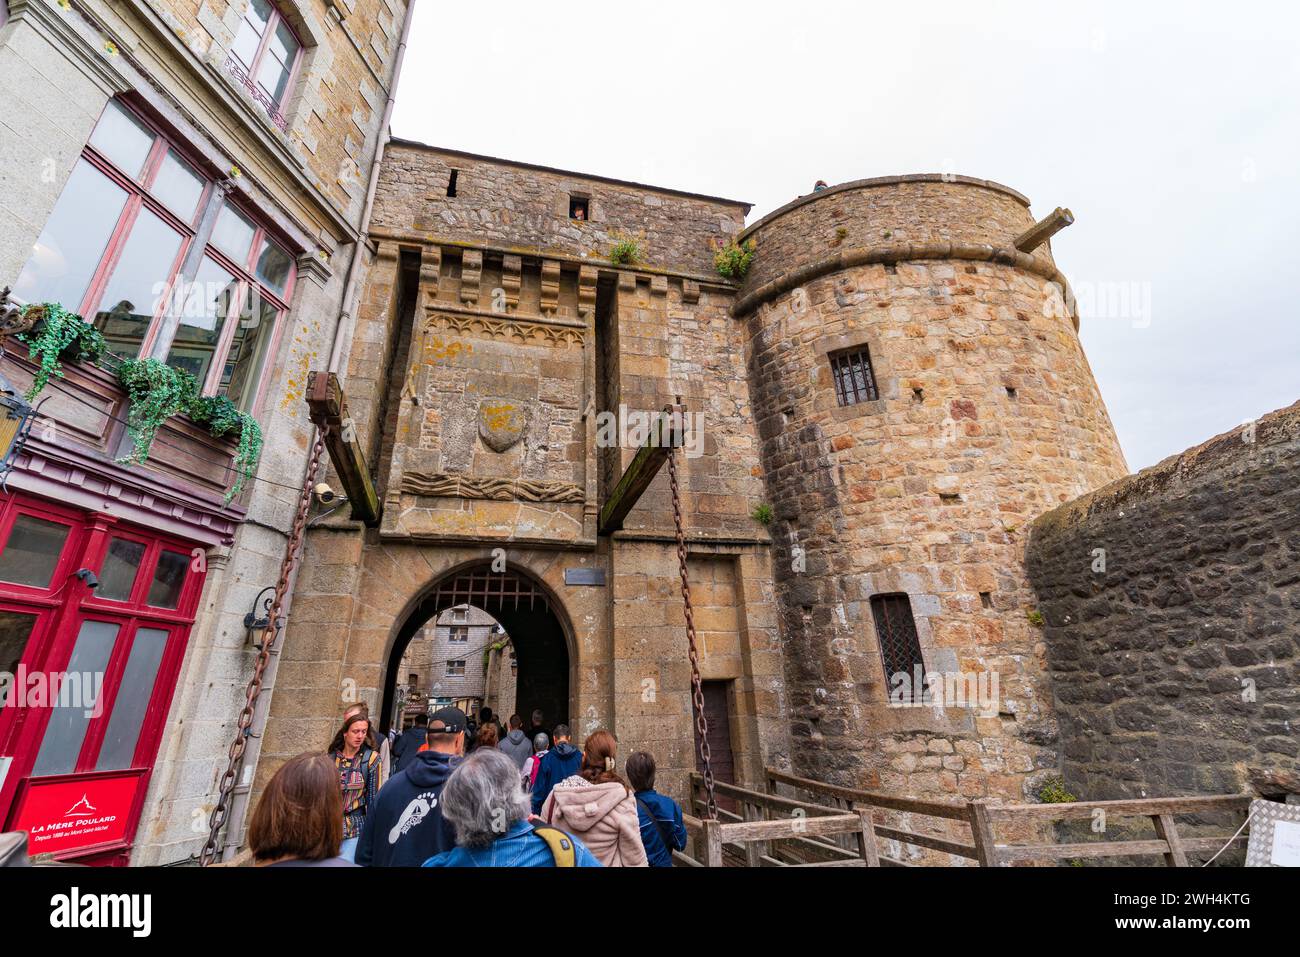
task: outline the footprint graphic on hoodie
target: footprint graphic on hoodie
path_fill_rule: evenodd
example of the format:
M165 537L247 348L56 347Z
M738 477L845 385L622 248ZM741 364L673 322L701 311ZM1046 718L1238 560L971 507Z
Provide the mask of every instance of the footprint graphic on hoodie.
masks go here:
M388 840L390 845L395 844L399 837L405 834L413 827L420 823L437 804L437 795L433 792L425 792L416 796L403 811L394 827L389 831Z

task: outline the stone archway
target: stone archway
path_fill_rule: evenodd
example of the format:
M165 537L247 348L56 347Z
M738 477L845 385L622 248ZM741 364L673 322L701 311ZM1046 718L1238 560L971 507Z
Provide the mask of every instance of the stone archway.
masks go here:
M463 605L478 608L492 616L509 633L517 656L516 709L526 720L533 709L542 710L547 727L569 720L575 710L570 692L575 661L573 633L559 600L541 580L519 567L494 572L492 562L482 560L465 563L440 575L414 602L407 612L394 624L395 633L387 654L380 713L384 725L393 710L402 657L415 634L447 609ZM484 654L482 647L466 648L468 656Z

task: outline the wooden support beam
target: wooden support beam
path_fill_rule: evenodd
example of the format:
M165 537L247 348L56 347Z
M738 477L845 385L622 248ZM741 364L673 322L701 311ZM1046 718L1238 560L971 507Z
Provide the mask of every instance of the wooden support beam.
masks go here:
M601 510L599 524L599 534L608 535L621 529L628 514L656 476L673 448L684 444L683 427L686 408L682 405L670 405L660 413L650 434L618 481Z
M1062 229L1074 222L1074 217L1070 210L1058 207L1053 212L1015 239L1014 245L1017 250L1026 253L1030 253L1041 245Z
M336 374L323 372L309 372L307 398L310 420L318 427L326 430L325 446L351 506L351 519L364 522L368 527L377 527L380 519L380 503L363 452L347 409L346 399Z

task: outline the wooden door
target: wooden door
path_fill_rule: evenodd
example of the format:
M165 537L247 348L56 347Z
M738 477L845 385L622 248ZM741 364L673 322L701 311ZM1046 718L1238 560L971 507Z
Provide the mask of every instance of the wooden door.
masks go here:
M710 751L710 765L716 782L736 784L729 715L730 681L703 681L702 685L705 718L708 726L708 743ZM702 773L703 769L699 754L699 732L697 724L694 729L697 770ZM719 797L717 804L723 809L735 811L734 801Z

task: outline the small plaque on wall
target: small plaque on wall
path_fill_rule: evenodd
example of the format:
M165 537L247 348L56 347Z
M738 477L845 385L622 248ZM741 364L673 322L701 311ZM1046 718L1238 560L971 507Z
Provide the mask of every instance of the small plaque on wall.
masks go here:
M604 569L576 567L565 569L564 577L566 585L575 586L604 586L606 582Z

